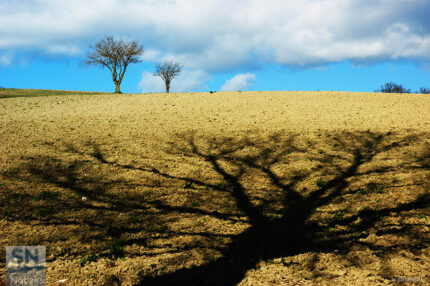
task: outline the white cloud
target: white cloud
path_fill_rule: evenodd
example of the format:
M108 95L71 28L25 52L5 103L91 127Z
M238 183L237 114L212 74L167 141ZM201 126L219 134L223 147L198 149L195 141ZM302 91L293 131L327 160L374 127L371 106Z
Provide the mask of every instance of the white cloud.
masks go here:
M200 91L205 88L206 88L205 83L209 79L209 75L206 72L198 70L191 71L189 70L185 70L176 78L172 81L172 85L171 90L174 92L183 92L196 91Z
M273 63L295 66L318 65L344 60L361 61L405 58L416 59L430 59L430 23L428 19L430 4L429 0L377 0L373 1L351 0L299 0L295 1L275 0L266 1L252 0L203 0L76 0L72 1L54 0L0 1L0 50L26 51L34 50L71 56L83 55L89 43L98 40L107 34L140 40L148 48L144 57L147 61L154 61L168 57L178 60L185 66L193 70L215 71L243 68L252 68L265 63Z
M7 52L3 54L0 54L0 64L4 66L9 66L12 62L14 56L12 52Z
M205 83L209 78L208 73L201 71L196 71L184 70L179 74L177 78L174 78L171 84L170 92L185 92L198 91L205 88ZM161 92L165 92L165 85L163 81L160 77L156 76L149 72L143 72L139 85L140 90L144 93Z
M164 84L161 78L157 76L154 76L153 73L148 72L144 71L146 72L143 72L142 77L139 83L139 87L143 93L162 92L164 92L165 89Z
M251 73L246 73L242 74L239 74L228 80L221 86L220 90L223 91L240 91L245 90L252 84L255 79L255 75Z
M161 55L160 51L156 49L151 48L146 50L145 50L143 55L142 55L141 59L146 62L156 62L160 61L160 57Z
M80 49L78 46L74 45L68 45L54 44L46 48L47 52L51 54L62 54L72 56L77 55L80 53Z

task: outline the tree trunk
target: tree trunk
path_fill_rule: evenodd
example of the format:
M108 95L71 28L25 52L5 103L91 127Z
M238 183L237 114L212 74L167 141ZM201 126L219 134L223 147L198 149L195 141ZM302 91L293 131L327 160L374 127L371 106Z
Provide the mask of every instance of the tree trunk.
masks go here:
M169 93L170 89L170 83L167 82L166 85L166 93Z
M115 83L115 93L121 93L120 88L120 83L116 82L118 83Z

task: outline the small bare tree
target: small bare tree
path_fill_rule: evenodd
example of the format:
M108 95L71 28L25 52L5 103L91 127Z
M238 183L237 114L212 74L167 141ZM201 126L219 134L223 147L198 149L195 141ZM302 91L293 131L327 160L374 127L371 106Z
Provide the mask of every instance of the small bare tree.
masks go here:
M411 89L407 89L400 84L397 84L393 82L389 82L382 86L381 87L379 91L383 93L411 93Z
M166 61L162 63L158 63L156 66L156 70L154 74L156 76L158 76L162 78L165 83L166 89L166 93L169 93L170 89L170 85L173 79L181 72L182 68L182 67L179 63L168 61Z
M136 41L127 42L120 39L116 41L112 36L107 36L93 46L91 46L92 51L87 55L86 64L107 67L111 72L113 81L115 85L115 93L121 93L120 86L126 70L129 64L141 62L139 56L143 54L143 46Z

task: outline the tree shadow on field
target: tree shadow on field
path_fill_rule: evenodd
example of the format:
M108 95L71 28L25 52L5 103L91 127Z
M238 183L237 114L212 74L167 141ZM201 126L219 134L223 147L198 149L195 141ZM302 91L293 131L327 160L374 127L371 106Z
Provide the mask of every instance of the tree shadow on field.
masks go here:
M23 206L21 214L8 218L14 221L31 222L48 226L76 226L70 234L84 244L92 245L93 251L109 257L109 247L113 244L121 245L127 257L156 257L169 254L171 258L159 258L163 269L143 269L137 273L140 285L234 285L243 280L247 271L257 268L258 263L305 253L315 254L306 267L312 270L319 253L335 253L353 262L348 252L356 245L363 245L383 256L395 248L391 246L380 246L366 240L370 233L401 235L409 241L402 246L418 253L430 245L429 236L421 235L414 225L407 223L394 225L384 222L382 218L400 216L411 211L429 212L430 147L423 145L413 155L404 151L408 146L422 141L425 135L412 135L405 137L369 132L339 132L311 140L292 134L275 133L267 136L245 135L217 137L201 136L194 133L185 133L171 140L163 158L151 159L142 155L113 159L104 147L91 143L86 146L67 146L63 153L75 156L73 160L66 161L51 157L28 158L28 163L21 170L10 170L2 174L23 182L40 182L64 191L61 196L46 198L42 204ZM404 182L408 181L415 192L409 199L399 200L394 199L406 186ZM413 177L394 183L391 176L401 173ZM68 254L75 257L85 255L86 251L76 250ZM386 266L386 271L379 275L388 280L392 271ZM13 205L13 197L18 194L10 192L8 201ZM373 197L383 198L382 203L375 203ZM87 197L87 201L80 200L81 195ZM396 155L395 162L387 160ZM53 258L59 259L62 253ZM40 217L41 210L46 212ZM200 258L195 259L196 252Z
M390 140L390 133L386 135L369 132L342 132L327 140L337 153L321 155L313 158L318 163L313 167L296 170L288 167L301 155L311 154L315 144L309 141L301 144L294 143L294 137L283 138L279 133L262 140L226 138L197 138L194 134L184 136L183 141L188 142L186 146L172 146L171 151L199 157L208 163L214 172L221 176L234 200L236 207L247 217L250 227L235 237L227 248L223 250L221 258L201 265L183 269L156 277L143 277L140 285L234 285L242 281L247 271L255 268L260 261L269 261L281 257L293 256L301 253L312 252L316 253L339 252L346 254L353 243L359 239L368 236L367 232L379 224L381 217L415 209L428 209L430 201L428 192L417 196L413 201L388 207L368 207L346 217L335 214L331 219L314 219L320 209L334 202L338 202L347 195L357 194L358 190L352 190L349 185L363 175L358 169L371 162L378 154L409 144L419 137L413 136L402 138L399 142ZM391 168L397 171L411 169L428 169L430 154L427 150L411 161L403 162ZM299 190L300 182L312 177L314 173L332 175L328 181L317 180L317 188L310 190L306 188ZM429 246L430 238L417 238L417 233L411 234L409 249L421 249ZM269 194L259 194L257 188L262 187L249 182L258 182L257 177L265 177L271 197L265 200ZM411 227L407 225L394 229L386 228L379 233L401 233L406 236ZM342 226L342 231L332 232L327 226ZM278 174L282 168L290 169L283 176ZM367 174L382 172L381 169L371 170Z

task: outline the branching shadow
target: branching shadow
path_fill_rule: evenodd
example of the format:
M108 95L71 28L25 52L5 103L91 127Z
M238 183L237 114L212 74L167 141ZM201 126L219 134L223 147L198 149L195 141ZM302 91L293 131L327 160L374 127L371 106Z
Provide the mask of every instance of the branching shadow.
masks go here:
M141 280L141 285L235 285L242 280L247 270L254 269L258 262L309 252L333 252L339 249L347 250L353 242L362 237L363 232L375 226L384 215L415 209L428 209L430 201L429 193L418 196L413 202L380 209L364 209L342 220L333 219L324 223L331 225L339 225L347 227L347 231L332 233L311 219L318 209L329 204L335 199L348 193L349 181L359 175L358 170L381 152L386 152L402 144L402 142L384 143L384 135L369 132L355 133L346 132L333 137L334 146L348 153L352 157L348 167L334 166L338 174L315 190L301 193L296 187L300 181L311 175L314 169L297 174L291 173L289 177L282 177L276 174L274 167L275 163L291 164L287 157L282 157L293 152L304 152L313 146L297 147L291 137L284 141L279 136L272 136L269 142L251 142L247 139L236 142L233 138L206 142L208 152L201 151L193 135L187 137L188 148L178 150L183 153L188 151L210 163L214 171L221 175L228 186L237 206L248 218L251 225L247 230L238 235L224 252L222 258L203 265L184 269L157 277L146 277ZM242 178L248 170L256 171L269 179L270 183L282 193L281 200L283 208L282 214L278 219L264 215L263 205L258 205L251 202L252 195L244 185ZM428 153L416 159L422 169L427 166ZM257 149L256 153L243 155L238 152L249 147ZM319 161L333 161L331 156L322 156ZM429 239L421 239L421 247L429 245ZM413 136L404 139L404 143L417 138ZM360 223L350 225L359 218L363 218ZM267 148L270 144L277 149ZM283 141L286 146L280 146Z
M125 254L130 257L139 256L151 257L169 253L173 258L163 260L168 270L156 272L139 272L141 285L234 285L243 280L247 271L255 269L260 262L312 252L318 261L318 253L338 253L353 263L355 259L347 256L353 245L363 245L375 251L390 252L389 247L379 246L366 240L370 233L407 236L410 242L406 247L417 252L430 246L430 240L419 235L412 224L397 224L383 223L383 217L396 216L412 210L429 212L430 200L427 177L424 172L429 170L430 148L425 147L415 154L406 154L393 163L382 165L376 163L393 154L403 154L403 147L421 140L422 134L399 138L391 134L369 132L339 132L318 140L311 140L295 135L278 133L263 137L258 136L212 137L199 136L194 133L183 134L173 142L168 150L164 150L169 159L150 160L146 157L133 158L133 164L109 158L109 153L96 144L78 147L69 144L64 151L80 158L66 162L50 157L29 158L26 167L20 170L9 170L6 175L22 181L36 181L65 191L60 198L45 198L42 204L29 205L27 211L10 219L56 226L77 226L72 230L85 243L98 243L93 250L108 255L109 245L115 243L125 247ZM423 190L407 200L379 204L366 200L377 192L394 192L403 186L399 183L382 183L392 172L418 175L410 179L413 187ZM196 262L190 251L198 251L204 259ZM349 202L355 209L336 207ZM74 251L73 255L80 256L86 252ZM16 193L9 193L11 203ZM47 212L41 217L40 210ZM179 240L186 237L185 243Z

